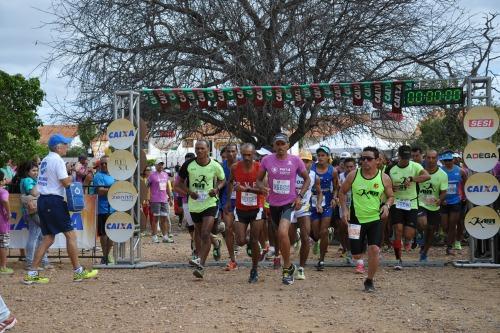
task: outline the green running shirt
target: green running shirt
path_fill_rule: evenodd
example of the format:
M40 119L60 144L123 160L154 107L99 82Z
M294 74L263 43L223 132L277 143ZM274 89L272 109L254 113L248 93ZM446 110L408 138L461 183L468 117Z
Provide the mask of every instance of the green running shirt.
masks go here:
M189 190L198 194L198 199L195 200L189 197L188 202L189 211L195 213L200 213L207 209L217 205L217 198L209 196L208 192L214 188L214 184L216 180L224 180L225 176L223 168L217 161L210 159L210 162L204 166L199 165L196 161L196 158L185 162L179 171L179 176L184 179L188 179L188 184Z
M409 187L406 188L403 184L407 178L412 177L414 178L418 176L423 168L421 164L409 161L409 165L403 168L399 167L398 165L394 165L389 171L389 175L392 181L393 185L395 201L397 206L399 200L411 200L411 209L418 209L417 198L417 187L415 182L411 182Z
M352 185L352 201L351 210L361 224L380 220L380 214L381 198L385 189L382 178L383 174L379 169L377 173L373 178L369 179L364 178L360 169L358 169Z
M419 184L419 189L418 202L419 206L425 208L430 211L438 211L440 207L435 204L439 199L440 192L448 189L448 175L442 169L438 167L436 172L430 174L431 178L430 180L423 182Z

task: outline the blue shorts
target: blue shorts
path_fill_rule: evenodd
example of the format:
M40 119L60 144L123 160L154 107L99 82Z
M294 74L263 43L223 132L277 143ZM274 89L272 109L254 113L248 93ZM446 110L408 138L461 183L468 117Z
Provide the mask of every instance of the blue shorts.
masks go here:
M231 205L230 212L234 214L234 212L236 208L236 199L231 199ZM219 210L222 214L223 212L225 207L225 203L224 205L220 204L219 206ZM221 214L220 214L221 216L223 215Z
M333 214L333 209L330 207L323 207L323 212L320 214L317 212L316 207L311 207L311 221L319 220L322 218L330 217L331 218Z
M61 196L55 195L40 195L37 204L38 213L40 220L40 224L42 235L55 235L74 230L67 204Z

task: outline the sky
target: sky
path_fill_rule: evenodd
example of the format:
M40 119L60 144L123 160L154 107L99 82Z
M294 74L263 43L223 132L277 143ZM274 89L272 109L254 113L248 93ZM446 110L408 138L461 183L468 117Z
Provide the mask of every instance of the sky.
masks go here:
M68 80L58 74L63 63L55 63L43 76L41 64L50 52L50 47L44 44L51 40L51 28L43 23L51 22L51 15L43 12L49 10L51 0L0 0L0 70L13 74L19 73L26 77L40 77L41 85L46 94L43 104L37 111L44 123L51 124L50 116L51 110L50 104L54 104L57 101L68 101L75 97L76 91L68 86ZM468 9L470 13L480 13L496 11L500 13L500 0L460 0L461 6ZM494 68L500 73L500 65ZM475 17L480 20L480 14Z

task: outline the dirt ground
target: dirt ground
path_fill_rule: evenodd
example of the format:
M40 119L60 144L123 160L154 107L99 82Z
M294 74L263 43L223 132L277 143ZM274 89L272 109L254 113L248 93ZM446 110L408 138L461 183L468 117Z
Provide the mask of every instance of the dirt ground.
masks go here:
M251 286L247 282L249 271L248 265L232 272L226 272L220 267L208 267L204 281L196 281L188 268L155 268L128 270L118 269L105 269L100 271L98 279L81 283L72 283L69 260L52 259L57 268L47 273L51 280L48 285L25 286L21 284L23 264L12 258L8 264L15 269L15 275L1 277L1 295L19 322L11 332L258 332L500 332L500 271L492 269L459 269L448 265L444 267L409 267L397 272L390 267L382 267L376 275L376 293L368 294L362 292L363 277L354 273L352 268L328 267L324 272L316 272L312 266L318 260L311 254L305 281L297 281L291 286L282 286L279 271L268 267L260 269L260 282ZM176 244L151 244L149 236L143 243L143 256L145 261L186 262L190 253L187 233L177 230ZM430 259L449 260L467 256L467 247L460 256L452 258L443 255L444 248L431 249ZM340 261L336 246L329 246L328 261ZM238 261L249 262L244 249L240 250ZM410 261L418 260L416 252L403 255ZM92 265L92 259L82 259L84 265ZM392 260L392 253L383 253L385 258ZM223 261L227 256L227 251L223 251Z

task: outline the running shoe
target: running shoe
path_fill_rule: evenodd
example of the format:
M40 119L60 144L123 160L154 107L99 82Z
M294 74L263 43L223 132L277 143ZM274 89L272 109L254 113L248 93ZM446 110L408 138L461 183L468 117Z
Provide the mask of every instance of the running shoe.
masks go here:
M356 264L355 272L358 274L364 274L365 272L365 270L364 263L360 263Z
M353 263L352 253L349 251L347 251L347 253L345 257L345 259L346 263L352 265Z
M13 316L12 315L10 316L2 322L0 324L0 333L2 333L12 328L16 325L17 321L17 319Z
M219 239L217 239L217 246L214 245L214 248L212 252L214 260L217 261L219 261L221 257L221 250L220 252L221 244L221 240Z
M251 246L248 242L246 245L246 252L249 257L252 257L252 251Z
M315 266L318 271L323 271L325 267L324 265L324 261L320 260L320 262L319 260L316 266Z
M298 253L300 251L301 245L301 241L299 237L296 242L293 245L295 253Z
M115 260L112 254L110 253L107 258L108 264L115 264Z
M427 254L426 254L422 252L421 254L420 252L420 256L419 261L422 262L426 263L428 262L428 258Z
M332 244L334 236L334 228L332 227L328 227L328 236L329 244Z
M225 271L230 271L237 270L238 268L238 266L236 262L231 260L227 263L227 264L225 268Z
M403 266L402 260L400 258L399 261L395 264L394 269L397 270L402 270Z
M153 235L152 240L153 243L160 243L160 241L157 235Z
M225 223L221 221L220 221L217 226L217 233L221 233L225 232Z
M49 278L43 277L38 274L34 275L26 274L25 275L22 282L27 285L36 284L46 284L49 282Z
M196 278L203 279L204 273L204 268L200 265L199 265L193 270L193 274Z
M373 280L367 279L365 279L364 284L364 291L367 292L375 292L375 288L373 282Z
M266 258L266 260L274 260L275 254L275 249L273 247L269 247L267 251Z
M281 261L279 256L277 257L275 257L273 261L273 268L275 269L279 269L281 266Z
M258 274L257 269L252 268L250 272L250 275L248 281L250 283L257 283L258 281Z
M189 261L189 265L193 267L196 267L200 265L200 258L198 256L194 255L193 255L191 259Z
M292 285L294 282L294 276L293 276L295 269L294 270L294 265L290 266L293 267L291 271L290 268L283 268L282 273L282 283L286 285Z
M269 247L267 244L265 248L261 250L260 254L259 261L264 261L266 258L269 251Z
M304 269L303 267L298 267L296 277L297 280L305 280L305 276Z
M174 239L169 236L165 236L162 238L162 242L165 243L174 243Z
M14 273L14 270L12 268L6 267L4 268L0 268L0 274L3 275L10 275Z
M89 270L83 269L81 273L74 272L73 277L73 282L80 282L86 279L89 279L94 278L97 276L98 272L98 270L93 269Z
M316 242L315 243L313 247L313 253L314 255L318 255L320 251L320 240L319 240Z
M461 251L462 249L461 242L459 241L455 241L453 247L454 251L455 250Z

